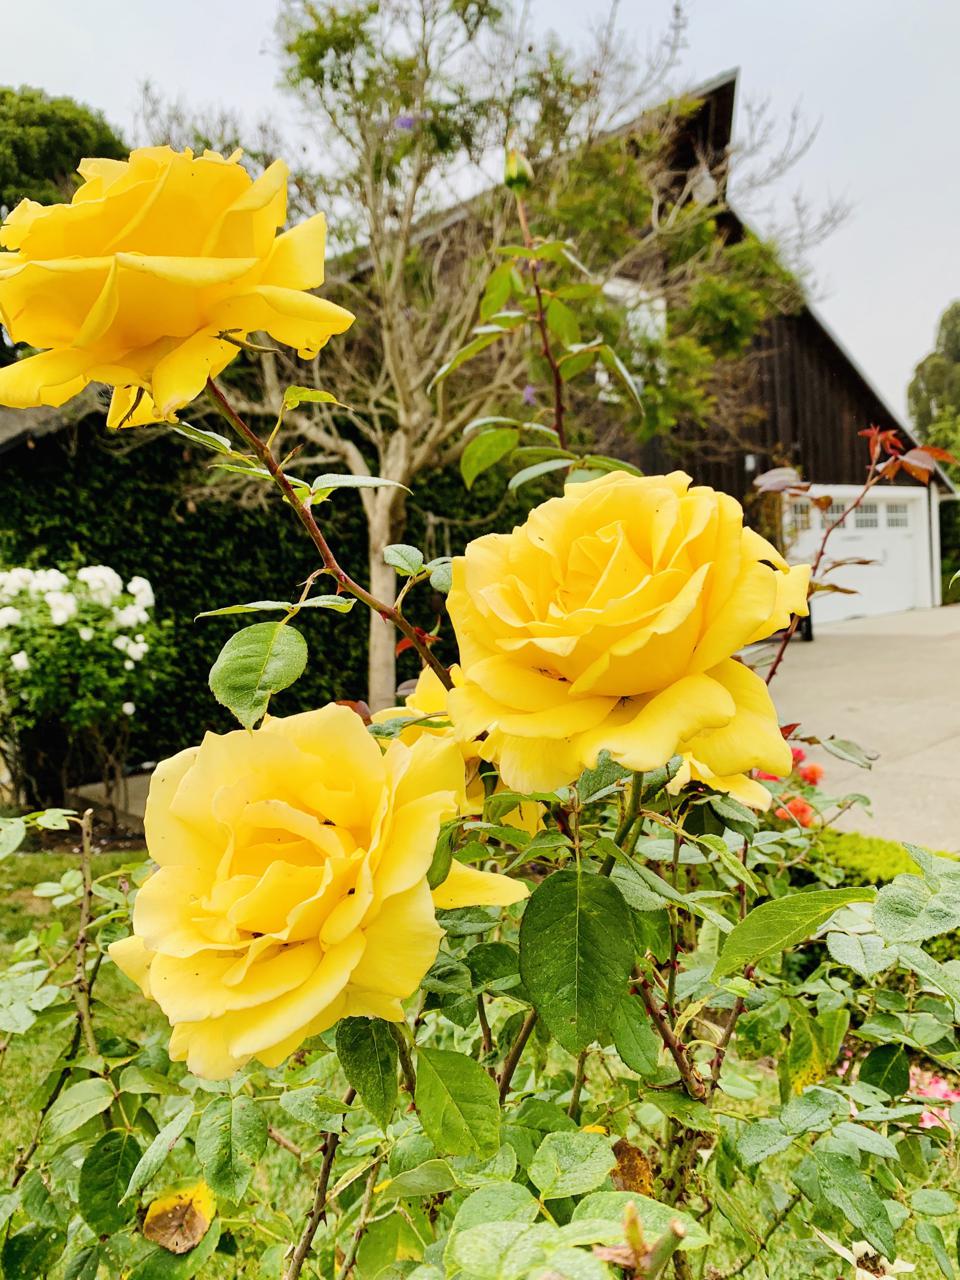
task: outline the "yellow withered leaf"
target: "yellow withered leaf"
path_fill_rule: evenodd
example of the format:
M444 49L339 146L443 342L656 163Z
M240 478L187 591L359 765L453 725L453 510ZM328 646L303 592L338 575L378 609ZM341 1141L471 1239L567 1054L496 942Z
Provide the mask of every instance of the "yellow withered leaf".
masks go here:
M146 1239L175 1254L184 1254L198 1245L208 1231L216 1210L216 1203L212 1192L205 1182L200 1181L187 1187L158 1197L148 1207L142 1229Z

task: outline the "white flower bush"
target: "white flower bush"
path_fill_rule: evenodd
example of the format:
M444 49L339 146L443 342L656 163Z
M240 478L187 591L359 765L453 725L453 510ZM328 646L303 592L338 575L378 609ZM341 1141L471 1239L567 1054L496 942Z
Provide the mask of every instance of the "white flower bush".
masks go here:
M55 763L64 784L90 778L97 770L108 785L122 776L135 705L149 703L168 656L163 630L154 619L155 598L151 583L143 576L135 575L126 582L110 565L94 564L75 569L12 567L0 570L0 750L19 796L36 802L57 800L48 770L42 783L30 764L39 751Z

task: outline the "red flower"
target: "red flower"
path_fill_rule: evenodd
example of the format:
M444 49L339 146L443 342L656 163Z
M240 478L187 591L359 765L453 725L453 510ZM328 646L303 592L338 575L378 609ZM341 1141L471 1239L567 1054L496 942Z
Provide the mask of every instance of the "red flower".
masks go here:
M791 748L794 765L800 765L806 758L806 753L802 748L796 747Z
M774 774L760 770L756 770L756 777L758 780L771 781L779 781L781 780L779 775Z
M806 828L812 825L814 817L814 812L812 808L806 801L799 797L792 797L787 802L785 807L778 808L775 812L776 817L785 821L795 820L799 825Z
M812 763L799 769L799 776L805 783L815 786L820 782L824 775L824 769L820 764Z

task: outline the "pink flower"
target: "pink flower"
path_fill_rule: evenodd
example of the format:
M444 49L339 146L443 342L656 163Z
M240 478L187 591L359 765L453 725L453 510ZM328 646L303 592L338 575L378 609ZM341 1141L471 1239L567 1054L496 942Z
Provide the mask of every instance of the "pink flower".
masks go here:
M806 758L806 753L804 749L797 747L793 747L791 750L793 761L795 766L801 764Z

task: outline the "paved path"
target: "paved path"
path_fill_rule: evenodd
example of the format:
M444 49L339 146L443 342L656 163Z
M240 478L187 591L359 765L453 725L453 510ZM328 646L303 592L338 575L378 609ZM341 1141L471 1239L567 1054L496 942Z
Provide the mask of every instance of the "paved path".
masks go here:
M872 817L856 809L839 824L845 828L951 851L960 851L960 605L820 626L813 644L794 640L771 687L782 722L802 721L802 731L848 738L881 753L870 772L845 764L817 747L810 754L828 770L824 782L834 796L854 791L870 795Z

